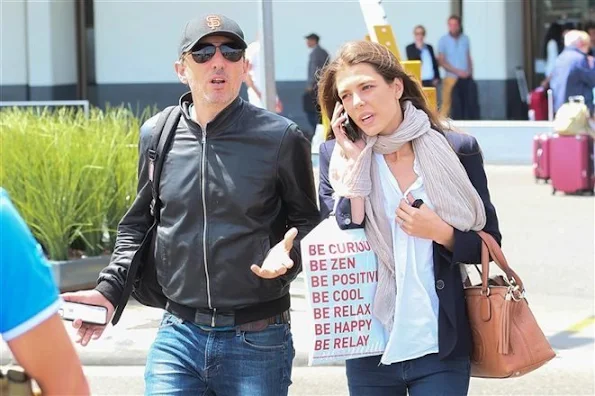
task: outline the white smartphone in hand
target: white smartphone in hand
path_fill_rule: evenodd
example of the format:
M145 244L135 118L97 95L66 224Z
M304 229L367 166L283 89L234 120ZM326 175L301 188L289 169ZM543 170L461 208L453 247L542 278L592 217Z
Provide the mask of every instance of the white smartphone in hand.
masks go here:
M102 306L66 301L64 301L61 306L58 312L63 320L73 321L80 318L84 323L100 325L107 325L107 307Z

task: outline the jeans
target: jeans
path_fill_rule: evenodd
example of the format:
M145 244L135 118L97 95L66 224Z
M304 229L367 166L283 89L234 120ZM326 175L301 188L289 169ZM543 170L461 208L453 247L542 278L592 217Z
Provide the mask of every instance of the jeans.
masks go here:
M348 360L346 362L347 377L350 395L355 396L404 396L408 395L413 396L454 396L467 395L470 377L470 358L464 358L440 360L437 354L430 354L419 358L389 365L380 365L380 356Z
M165 313L155 340L149 351L145 371L145 395L249 396L287 396L291 378L292 361L295 353L289 324L273 324L261 331L247 332L232 327L225 330L213 330L183 320L169 313Z

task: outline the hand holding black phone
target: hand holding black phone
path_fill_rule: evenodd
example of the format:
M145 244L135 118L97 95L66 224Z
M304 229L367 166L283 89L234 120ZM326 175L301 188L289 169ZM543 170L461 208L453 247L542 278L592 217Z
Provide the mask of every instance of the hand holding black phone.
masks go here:
M358 131L357 132L357 127L353 122L349 116L348 117L345 111L342 115L346 116L346 120L344 121L342 125L345 130L347 136L349 140L353 142L357 141L360 137L360 135Z

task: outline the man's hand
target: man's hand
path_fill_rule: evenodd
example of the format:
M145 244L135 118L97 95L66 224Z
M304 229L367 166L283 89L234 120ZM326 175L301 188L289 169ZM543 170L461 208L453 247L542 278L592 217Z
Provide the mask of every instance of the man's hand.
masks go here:
M107 322L110 322L115 309L106 297L96 290L88 290L86 291L82 291L62 294L61 297L66 301L76 302L103 306L107 308ZM75 319L71 325L78 330L78 336L76 342L84 346L88 344L91 338L96 339L100 338L106 326L97 325L93 324L83 323L81 319Z
M464 70L459 70L457 74L458 76L459 77L465 79L470 77L471 75L470 73Z
M286 232L284 239L272 248L262 264L260 268L256 263L251 266L251 270L258 276L265 279L274 279L284 274L293 267L294 263L290 256L290 252L293 246L294 240L298 233L297 228L292 228Z

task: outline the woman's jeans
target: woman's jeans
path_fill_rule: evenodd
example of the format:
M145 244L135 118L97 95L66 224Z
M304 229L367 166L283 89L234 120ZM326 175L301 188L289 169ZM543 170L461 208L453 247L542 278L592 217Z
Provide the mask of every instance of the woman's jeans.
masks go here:
M470 377L470 358L460 358L440 360L437 354L430 354L420 358L388 365L380 365L380 356L376 356L357 359L347 360L346 367L350 396L404 396L408 395L413 396L458 396L467 395Z

